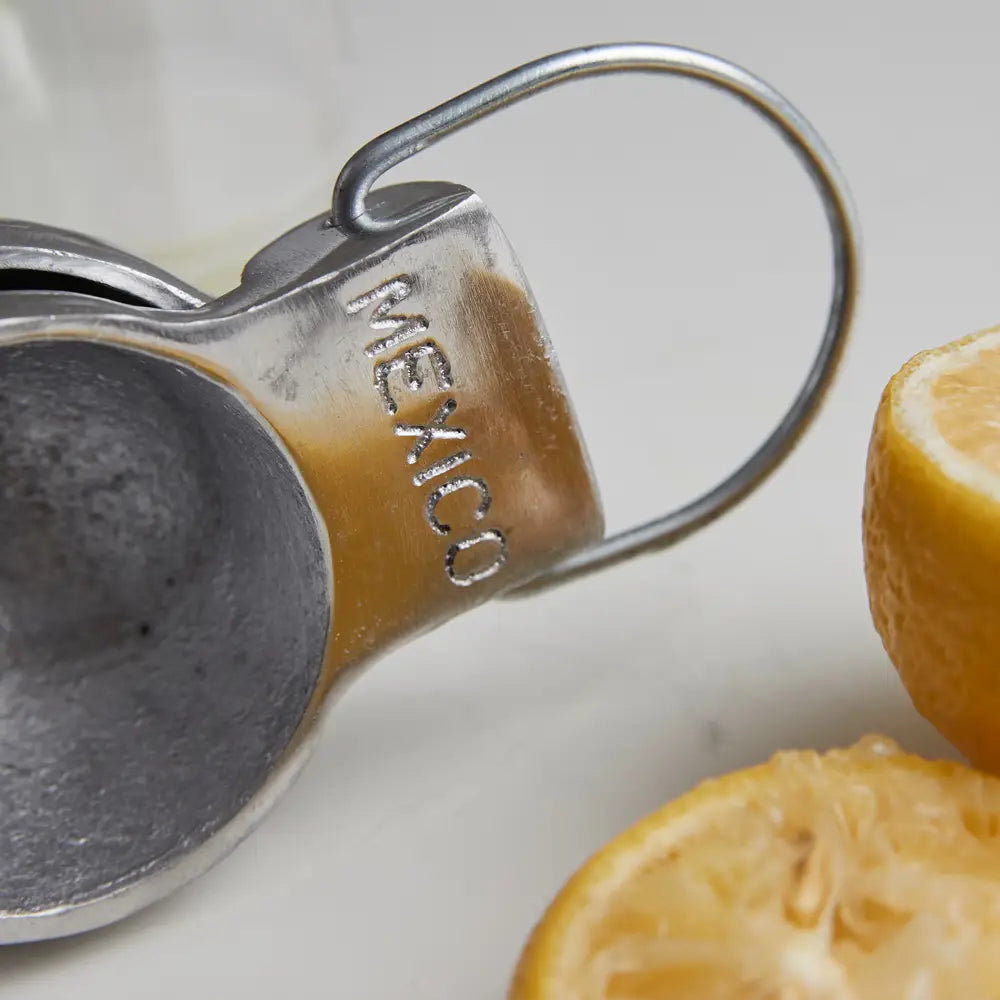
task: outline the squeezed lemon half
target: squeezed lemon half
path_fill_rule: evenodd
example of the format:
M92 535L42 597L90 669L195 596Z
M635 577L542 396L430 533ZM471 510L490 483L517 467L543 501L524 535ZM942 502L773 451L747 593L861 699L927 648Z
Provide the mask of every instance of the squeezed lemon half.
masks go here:
M854 747L822 754L806 751L780 752L767 764L706 782L610 842L571 879L540 922L524 951L509 994L510 1000L960 1000L1000 997L1000 780L953 762L930 762L904 753L886 737L869 737Z
M891 380L882 397L869 448L863 523L865 569L873 618L888 653L918 709L976 765L1000 774L1000 328L916 356Z

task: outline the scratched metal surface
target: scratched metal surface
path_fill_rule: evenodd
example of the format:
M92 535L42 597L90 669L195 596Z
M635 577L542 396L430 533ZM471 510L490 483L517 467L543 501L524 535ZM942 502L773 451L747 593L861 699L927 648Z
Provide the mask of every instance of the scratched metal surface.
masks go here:
M143 872L163 868L205 842L251 799L299 725L321 671L329 618L330 581L314 513L296 473L263 428L228 391L176 365L90 343L47 343L9 347L0 353L0 464L7 474L0 504L0 543L2 794L0 806L0 911L34 911L83 902L116 891Z
M694 44L741 61L797 101L831 145L855 189L867 240L866 288L852 348L825 411L783 470L751 501L676 549L522 602L488 605L377 664L333 711L315 757L280 808L232 858L191 888L130 922L76 940L0 951L0 995L29 999L175 997L181 991L258 999L297 989L379 1000L498 998L531 922L573 867L614 832L702 777L761 759L780 746L837 744L879 728L919 752L948 752L910 707L870 627L861 574L859 516L864 451L879 390L892 371L916 350L996 322L998 133L981 125L994 113L995 14L977 0L958 0L943 14L902 2L855 0L824 8L793 2L693 4L624 0L612 5L578 5L570 22L558 0L514 0L475 15L454 0L407 4L337 5L337 60L350 86L329 98L345 108L337 148L342 159L374 132L522 59L578 42L635 37ZM444 177L475 187L505 227L531 280L580 414L613 527L653 513L712 483L765 433L793 392L812 350L828 285L823 226L805 181L759 124L696 88L647 80L607 82L547 97L430 151L399 176ZM619 214L606 211L602 183L626 170L630 195Z

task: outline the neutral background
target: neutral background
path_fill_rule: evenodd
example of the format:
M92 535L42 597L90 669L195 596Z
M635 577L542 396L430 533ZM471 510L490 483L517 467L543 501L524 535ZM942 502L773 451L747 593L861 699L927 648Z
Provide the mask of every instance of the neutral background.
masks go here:
M679 547L524 602L496 603L449 625L376 665L331 712L316 757L265 825L227 861L192 887L126 923L79 939L0 951L0 994L21 999L319 996L373 1000L484 1000L501 997L524 936L557 887L590 852L621 828L705 776L761 760L780 747L838 745L876 729L926 754L950 752L910 707L869 622L861 563L859 522L866 441L881 385L913 352L1000 321L996 21L991 4L784 0L616 0L612 3L511 0L495 5L453 1L105 3L28 1L0 6L4 145L0 211L88 228L150 253L206 286L223 286L252 242L322 209L340 162L369 136L495 73L547 51L593 41L640 39L690 44L740 61L789 96L821 130L853 185L867 244L862 309L843 371L820 419L781 471L744 506ZM725 97L673 79L600 80L539 97L427 152L394 176L451 178L476 188L502 221L530 276L581 416L613 528L656 513L713 484L767 432L793 394L817 341L829 286L829 256L820 208L794 161L769 129ZM87 53L101 48L105 79L87 80Z

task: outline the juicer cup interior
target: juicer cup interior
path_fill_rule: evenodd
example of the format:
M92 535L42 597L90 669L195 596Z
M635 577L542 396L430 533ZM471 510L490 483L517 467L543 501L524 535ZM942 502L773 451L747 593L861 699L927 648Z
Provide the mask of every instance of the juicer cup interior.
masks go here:
M332 584L325 534L297 471L271 430L228 388L173 360L90 341L59 338L0 348L0 915L38 913L107 896L162 869L209 840L251 801L289 744L319 682L330 623Z

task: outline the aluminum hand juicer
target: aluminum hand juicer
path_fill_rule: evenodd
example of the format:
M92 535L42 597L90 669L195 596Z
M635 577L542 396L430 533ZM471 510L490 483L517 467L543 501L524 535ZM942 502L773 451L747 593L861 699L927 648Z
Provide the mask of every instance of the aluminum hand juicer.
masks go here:
M213 301L143 261L84 236L22 222L0 223L0 939L13 942L70 934L116 920L158 899L220 859L249 831L289 783L309 752L323 704L360 666L408 638L501 592L550 584L673 541L701 526L746 495L782 460L823 394L838 359L856 295L857 231L843 182L821 140L796 110L761 80L716 57L670 46L629 44L590 47L553 55L503 75L379 137L350 159L337 182L332 210L281 237L248 261L240 287ZM531 293L499 225L473 191L450 183L411 183L369 191L382 172L467 122L549 86L589 75L639 70L689 76L734 94L767 119L796 152L821 194L834 244L833 298L817 356L791 409L758 451L717 488L666 517L603 541L602 517L586 456Z

